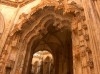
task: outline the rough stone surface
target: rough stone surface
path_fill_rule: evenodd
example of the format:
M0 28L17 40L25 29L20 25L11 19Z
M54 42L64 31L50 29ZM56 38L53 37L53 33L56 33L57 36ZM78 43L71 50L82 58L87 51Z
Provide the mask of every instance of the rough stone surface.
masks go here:
M100 1L98 0L28 0L1 0L0 3L0 74L31 74L31 63L33 56L34 53L38 51L42 51L44 50L49 51L52 55L54 59L54 61L53 66L50 67L52 71L51 70L49 74L100 74L100 58L99 60L100 54L100 5ZM42 65L45 70L44 72L41 67L39 71L34 73L35 74L47 74L50 65L51 64L46 61ZM37 71L38 62L35 62L34 66L34 71L36 70Z

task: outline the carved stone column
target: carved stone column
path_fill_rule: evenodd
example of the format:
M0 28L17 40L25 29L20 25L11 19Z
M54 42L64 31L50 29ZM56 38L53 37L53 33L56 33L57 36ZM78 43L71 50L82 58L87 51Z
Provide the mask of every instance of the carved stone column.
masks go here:
M76 18L79 19L81 20L77 20L75 19L73 23L72 24L72 29L73 43L73 54L74 62L73 60L74 66L74 73L77 74L90 74L95 72L93 72L94 70L94 64L93 59L92 52L90 48L90 38L88 34L88 28L86 23L85 25L85 20L84 16L81 16L84 14L81 13L82 15L78 17ZM90 54L87 50L91 51L91 52Z

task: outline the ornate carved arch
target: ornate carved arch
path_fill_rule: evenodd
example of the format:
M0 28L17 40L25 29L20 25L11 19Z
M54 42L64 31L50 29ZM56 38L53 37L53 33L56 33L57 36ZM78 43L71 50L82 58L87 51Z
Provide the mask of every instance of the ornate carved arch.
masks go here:
M81 11L82 10L78 8L74 5L71 5L65 4L61 6L60 6L58 2L54 2L54 3L49 2L43 5L42 3L38 6L37 7L32 9L32 12L27 15L25 15L27 16L23 18L25 19L21 19L21 16L20 18L21 22L17 24L13 31L11 35L11 38L13 38L13 41L9 42L10 46L11 46L11 50L15 49L18 54L19 55L15 55L17 59L12 61L14 61L14 71L13 69L12 73L21 74L22 72L23 66L26 56L26 54L30 54L28 53L27 52L27 51L30 52L32 51L31 48L33 45L34 43L34 46L39 44L39 40L41 40L46 36L47 38L46 34L51 34L59 31L64 32L62 31L68 30L70 33L76 31L77 27L77 23L81 21L82 20L84 20L79 18L83 16L80 14L79 14ZM13 42L15 38L17 39L15 43L15 45L13 45ZM62 44L63 43L60 44L61 41L59 39L59 42L57 43L59 44L54 43L57 45ZM59 50L56 52L60 53ZM76 25L74 28L73 25ZM57 36L56 38L60 39ZM32 48L34 49L37 47ZM49 23L52 22L54 23ZM35 41L36 39L36 43ZM5 60L7 60L6 58ZM48 22L49 21L51 22ZM49 25L46 25L47 24ZM51 29L53 30L50 30ZM34 41L31 41L32 40ZM62 54L62 51L61 52ZM18 62L19 61L21 62ZM6 67L6 64L5 65Z
M56 49L59 49L57 50L59 51L57 52L63 54L62 52L64 51L59 52L62 48L58 48L60 49L57 48L59 47L57 46L61 46L62 42L60 45L59 39L58 41L57 39L58 43L56 42L51 42L53 41L47 42L45 39L46 36L46 40L48 38L46 34L50 33L49 34L49 35L52 34L59 33L57 32L62 31L63 33L64 29L67 30L71 31L71 21L73 18L74 17L72 13L65 13L67 14L63 15L63 9L60 9L55 11L55 10L54 6L47 6L43 8L45 9L41 10L41 9L36 12L37 13L32 14L32 16L28 19L32 19L31 20L27 20L24 24L23 22L23 26L20 28L22 29L16 32L17 34L18 32L22 34L20 35L21 37L20 41L22 41L20 45L22 44L23 46L23 41L25 41L25 47L20 47L23 48L19 50L20 52L20 54L22 54L21 52L25 51L25 53L23 53L23 58L22 58L24 61L24 57L27 58L25 57L27 53L26 50L26 48L28 52L32 52L34 50L29 50L31 49L27 48L27 46L31 45L27 43L31 42L31 38L36 37L37 37L38 41L36 39L37 43L36 41L34 45L32 42L33 45L32 46L40 45L39 44L40 40L42 40L45 44L49 46L50 50L51 48L53 52L54 51L53 54L56 53L57 53L56 50L54 50ZM65 21L68 23L64 24L64 22ZM46 15L44 13L50 13ZM17 69L16 72L17 73L19 73ZM70 20L66 18L69 17L70 19ZM53 38L57 38L58 36L57 37L53 37ZM33 24L28 24L31 23ZM17 66L16 69L18 68ZM32 48L34 48L33 46ZM55 49L54 49L52 48L55 48ZM30 54L29 56L31 56ZM22 64L21 62L20 64ZM51 23L52 22L54 23ZM54 57L55 59L55 56Z

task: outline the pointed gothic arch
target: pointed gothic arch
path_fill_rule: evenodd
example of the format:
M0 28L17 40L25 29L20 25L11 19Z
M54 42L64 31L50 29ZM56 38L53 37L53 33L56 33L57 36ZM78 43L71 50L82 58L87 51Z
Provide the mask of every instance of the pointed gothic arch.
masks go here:
M45 51L46 50L47 50L52 53L52 54L54 58L55 63L54 64L56 68L55 69L56 74L59 74L63 72L63 74L67 74L68 73L73 74L73 58L72 41L72 29L73 19L75 19L77 18L77 21L73 24L75 24L80 21L78 17L80 16L80 14L77 16L75 10L71 11L65 12L66 10L62 9L64 8L56 9L55 6L46 6L42 8L44 9L39 9L35 12L30 13L30 14L29 18L24 20L25 21L18 25L20 25L20 30L15 28L11 38L14 40L15 36L17 40L15 47L18 47L16 51L19 54L15 57L18 59L14 60L13 60L15 64L14 63L14 67L12 73L19 74L25 74L29 73L28 67L29 68L30 68L30 64L33 53L35 53L35 52L43 49L39 49L45 45L46 47ZM67 60L67 64L66 62ZM65 70L66 69L68 70Z
M22 27L22 30L15 33L21 32L22 34L21 37L22 39L21 39L22 41L26 41L29 44L25 45L27 47L27 49L25 47L23 49L20 50L22 53L23 51L27 53L23 55L25 55L25 62L24 61L23 74L28 74L29 72L30 67L32 67L29 65L29 62L31 62L30 58L33 58L31 57L34 52L38 51L38 50L43 50L41 48L44 47L45 44L45 50L47 50L50 51L53 55L55 60L55 73L60 74L60 73L65 72L67 73L68 72L69 73L70 72L71 73L72 71L70 71L71 68L70 68L71 66L70 66L68 71L63 68L66 68L67 69L68 66L68 63L65 63L66 61L69 61L69 63L71 62L72 63L72 60L71 60L72 58L68 60L68 58L70 58L72 56L72 52L70 52L72 50L72 47L71 46L72 46L72 40L71 40L71 21L69 19L66 18L69 17L71 20L73 16L72 16L73 14L67 13L67 14L63 15L63 9L60 9L56 11L54 10L54 7L52 6L51 7L48 7L48 6L47 7L44 7L44 9L43 10L41 9L36 12L36 13L32 14L32 16L29 18L30 20L26 21ZM60 62L63 62L61 65ZM48 14L45 14L45 12ZM63 60L63 61L60 61L60 60ZM63 66L66 65L65 67ZM70 55L70 57L68 55ZM65 64L63 64L63 63L65 63ZM63 69L65 70L63 71ZM33 18L31 19L31 18ZM33 20L35 20L33 21ZM36 21L34 22L34 21ZM32 23L30 24L30 23ZM31 25L31 24L33 24ZM34 40L32 41L32 40ZM20 44L20 45L22 45ZM69 53L71 53L69 54ZM62 58L60 59L60 58ZM62 66L60 67L60 66ZM70 17L69 17L70 16ZM36 34L36 35L35 35ZM24 60L24 59L23 59ZM72 64L71 64L72 65ZM16 67L17 68L17 67ZM61 71L60 71L61 70Z

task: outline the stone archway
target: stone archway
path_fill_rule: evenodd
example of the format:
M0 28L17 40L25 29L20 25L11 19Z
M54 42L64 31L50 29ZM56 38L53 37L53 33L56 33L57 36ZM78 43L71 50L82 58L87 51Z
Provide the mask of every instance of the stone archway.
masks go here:
M33 53L32 64L32 68L31 69L27 68L29 69L27 70L32 70L31 73L29 73L30 74L33 73L31 74L48 74L46 73L51 74L55 74L54 71L55 70L54 65L54 60L52 54L50 52L43 50L45 51L39 51L34 54ZM38 65L37 65L34 63L38 62ZM30 64L31 64L31 63L30 62Z
M46 73L51 74L55 74L54 71L54 65L53 61L54 61L52 57L48 56L44 59L44 67L43 65L44 73L42 74L48 74Z
M55 69L55 73L59 74L61 73L66 74L70 73L71 74L70 72L72 72L71 67L72 69L72 63L73 65L72 60L72 50L71 52L72 48L71 33L72 32L68 30L70 29L65 28L61 29L58 29L54 26L53 25L54 21L53 23L54 20L49 20L45 23L48 25L47 28L48 33L45 33L46 31L41 30L40 33L41 36L44 36L39 40L40 39L36 39L34 40L36 41L32 42L32 46L29 48L28 46L27 51L25 57L24 69L23 74L29 74L30 71L29 70L31 66L30 67L31 59L33 57L31 57L33 53L37 52L35 51L43 50L47 50L53 54L54 59L55 63L54 62ZM71 64L70 65L70 66L67 65Z
M81 16L74 13L78 13L73 10L74 11L69 11L64 13L64 9L63 8L57 9L56 10L54 6L47 6L42 9L38 9L35 13L31 13L31 16L26 20L24 20L25 22L19 26L21 26L21 29L17 31L15 31L12 37L11 36L12 41L11 43L12 47L11 51L12 51L8 58L9 58L7 65L6 63L5 66L6 66L10 65L11 70L12 72L10 73L15 74L25 74L29 73L27 68L28 68L31 66L29 65L31 61L30 58L32 58L32 54L40 50L39 48L43 47L45 44L47 50L52 53L55 60L54 67L55 65L55 73L58 74L73 74L73 61L74 53L76 57L76 54L72 48L72 40L74 39L72 35L73 35L73 33L77 34L77 23L81 22L80 21L79 16ZM14 57L12 57L17 59L10 59L12 53ZM19 55L13 54L13 50L15 53L19 53L17 54ZM13 65L12 66L11 63L9 61L12 61L13 63ZM75 25L74 27L72 26ZM17 29L13 29L15 30ZM76 35L75 37L77 37ZM14 41L14 45L13 43Z
M64 15L63 14L63 9L60 9L56 11L54 11L54 7L50 6L52 7L45 7L42 11L42 9L39 10L35 13L29 18L30 20L25 22L24 24L21 31L18 31L22 33L21 37L23 42L27 41L26 42L24 46L27 46L25 47L24 48L22 43L21 41L22 46L20 52L21 55L18 56L21 57L23 55L22 61L23 61L22 73L25 74L29 74L29 70L31 66L28 64L32 61L29 59L33 57L31 57L33 53L34 52L35 52L39 50L40 50L40 48L44 47L45 44L45 49L51 52L52 53L55 60L54 67L55 65L55 73L58 74L62 74L60 73L67 74L71 74L73 73L72 70L73 65L72 58L73 60L72 55L72 47L71 30L71 21L73 16L72 15L74 14L68 13ZM14 71L17 73L19 73L19 70ZM24 53L23 54L21 52L26 52ZM17 64L16 64L16 66L19 66ZM20 60L19 58L18 62ZM17 70L18 68L16 67L16 68ZM44 13L46 12L47 14ZM34 37L32 36L35 35ZM17 31L16 33L18 33ZM70 18L67 18L68 17ZM29 44L26 44L27 43Z

